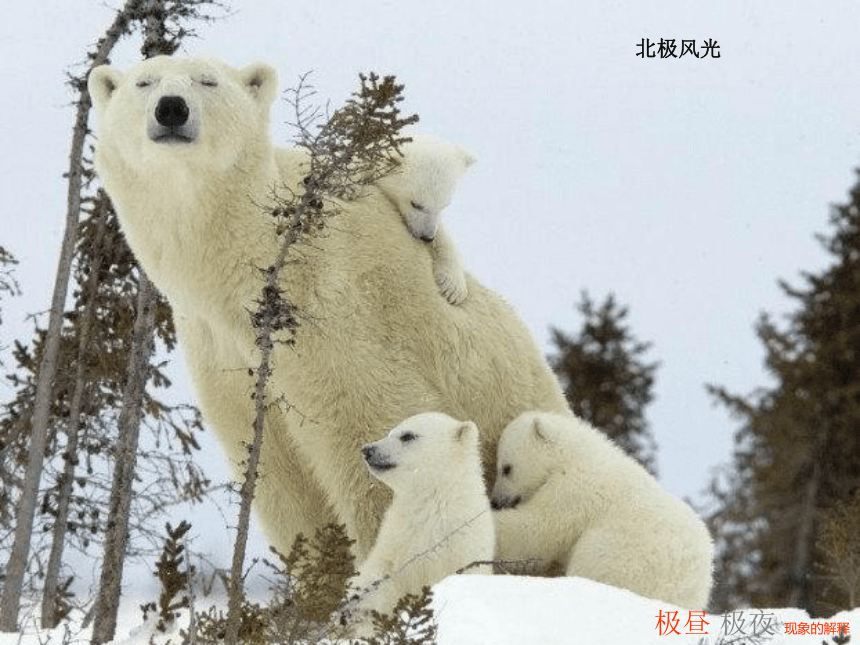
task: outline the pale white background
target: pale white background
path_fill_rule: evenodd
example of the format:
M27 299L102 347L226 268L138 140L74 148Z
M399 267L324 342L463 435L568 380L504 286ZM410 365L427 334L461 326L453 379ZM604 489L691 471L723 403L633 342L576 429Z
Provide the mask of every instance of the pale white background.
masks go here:
M786 312L790 304L775 284L780 277L796 281L799 271L822 268L826 259L812 235L825 230L829 203L844 201L860 156L858 125L860 50L856 43L860 6L853 2L632 1L536 2L435 0L291 2L235 2L233 17L197 28L201 38L186 41L186 53L215 55L237 65L263 59L279 69L282 86L294 85L299 74L311 70L321 99L338 106L354 88L358 71L393 73L407 86L404 110L421 114L420 131L436 133L466 146L478 159L445 216L470 271L509 299L547 351L550 324L572 332L580 323L573 307L584 287L600 300L610 291L631 308L630 324L639 339L655 342L651 357L662 361L649 416L658 445L659 478L669 490L700 502L712 468L729 460L735 423L705 394L704 383L719 383L741 393L767 382L753 325L759 311ZM0 29L2 59L0 241L18 256L24 297L3 303L2 344L31 335L24 315L47 309L64 218L66 160L72 116L65 69L78 62L112 17L111 7L91 0L57 0L50 3L8 3ZM641 39L716 39L722 58L641 59L635 56ZM273 138L286 144L291 136L286 105L280 102L273 119ZM127 67L137 59L137 40L117 52L114 63ZM218 516L213 528L195 527L204 542L226 533ZM213 463L219 463L218 449L208 446Z

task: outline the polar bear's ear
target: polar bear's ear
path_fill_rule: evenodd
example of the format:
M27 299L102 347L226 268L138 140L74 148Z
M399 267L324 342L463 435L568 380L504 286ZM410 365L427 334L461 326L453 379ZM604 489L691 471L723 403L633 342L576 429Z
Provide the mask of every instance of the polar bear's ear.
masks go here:
M546 443L552 443L552 440L549 435L543 427L538 417L535 417L533 421L532 427L532 431L535 437L540 441Z
M471 421L467 421L460 424L455 430L454 436L456 441L460 442L464 440L464 438L472 436L477 436L477 427L475 423Z
M476 159L475 157L463 149L461 148L458 150L461 163L463 163L464 168L468 168L475 163Z
M106 104L114 92L120 85L122 80L123 74L119 69L108 65L102 65L91 69L88 79L88 91L96 107Z
M277 73L271 66L261 63L254 63L243 68L240 72L240 77L244 86L252 96L262 103L271 103L276 95L277 89Z

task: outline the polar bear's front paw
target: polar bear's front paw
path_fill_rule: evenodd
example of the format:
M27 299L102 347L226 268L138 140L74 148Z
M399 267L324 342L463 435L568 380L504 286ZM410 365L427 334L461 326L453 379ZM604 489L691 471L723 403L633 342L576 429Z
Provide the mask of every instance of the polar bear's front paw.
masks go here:
M462 304L468 296L468 292L464 273L460 271L435 270L434 274L435 280L440 291L450 304L455 305Z

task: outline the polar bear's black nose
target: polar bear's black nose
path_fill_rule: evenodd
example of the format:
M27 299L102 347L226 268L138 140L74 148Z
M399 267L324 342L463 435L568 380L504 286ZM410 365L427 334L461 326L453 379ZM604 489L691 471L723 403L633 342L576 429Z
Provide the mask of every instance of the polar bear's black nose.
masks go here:
M373 457L374 453L374 447L371 445L366 445L362 447L361 452L365 459L369 461Z
M513 497L501 496L503 497L493 497L490 502L492 510L498 510L511 508L515 508L521 501L521 496L518 495Z
M155 115L157 122L161 125L168 127L172 127L184 125L188 119L189 111L188 107L184 99L178 96L163 96L159 101L155 110Z

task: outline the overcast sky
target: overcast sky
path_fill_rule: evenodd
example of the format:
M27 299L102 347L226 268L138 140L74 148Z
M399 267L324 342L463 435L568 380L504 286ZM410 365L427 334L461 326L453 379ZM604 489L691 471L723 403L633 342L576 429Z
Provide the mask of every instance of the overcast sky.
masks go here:
M759 311L785 312L790 305L775 283L781 277L796 282L799 271L819 269L827 259L812 235L827 230L828 204L844 201L860 156L860 50L856 43L860 6L857 2L613 1L494 2L386 0L295 2L234 2L232 18L198 27L199 39L187 41L185 53L214 55L238 66L261 59L278 69L282 86L294 86L298 75L310 70L320 98L338 106L355 86L359 71L394 73L406 85L404 110L420 113L419 131L435 133L463 145L478 158L444 216L470 272L509 299L547 351L551 324L572 332L581 324L573 306L584 288L599 300L611 291L630 308L630 325L639 339L655 343L650 357L662 361L648 417L657 441L660 479L670 491L699 500L714 466L729 459L735 423L705 395L704 383L717 383L739 393L767 383L753 326ZM2 342L31 335L24 316L48 307L64 217L66 167L72 114L64 81L68 65L78 63L112 18L112 8L91 0L58 0L48 3L8 3L0 31L4 68L0 124L3 145L0 243L18 256L24 297L3 304ZM695 40L700 52L707 38L717 41L720 58L639 58L637 45L645 39ZM285 144L291 139L286 105L281 101L273 119L273 138ZM113 62L126 68L138 57L136 40L120 49Z

